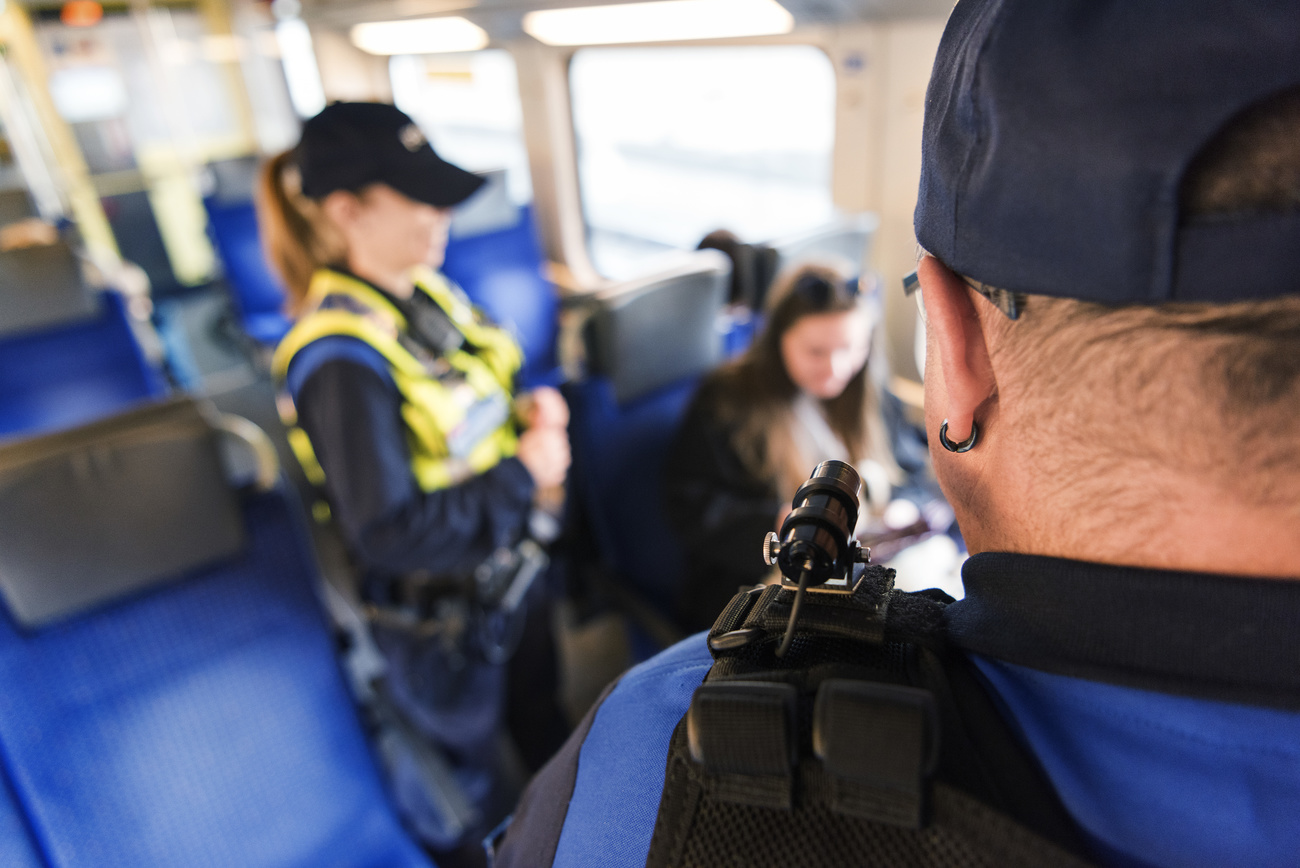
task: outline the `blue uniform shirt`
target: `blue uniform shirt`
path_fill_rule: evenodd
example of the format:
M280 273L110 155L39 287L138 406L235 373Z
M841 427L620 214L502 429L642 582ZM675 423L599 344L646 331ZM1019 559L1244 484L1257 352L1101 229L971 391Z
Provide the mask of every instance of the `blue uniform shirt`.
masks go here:
M968 597L948 607L948 630L955 645L969 650L996 701L1039 761L1102 864L1125 866L1295 865L1300 848L1300 678L1299 583L1131 569L1020 555L986 554L971 558L963 572ZM701 633L626 673L527 792L498 856L497 866L644 866L663 788L668 740L713 661Z

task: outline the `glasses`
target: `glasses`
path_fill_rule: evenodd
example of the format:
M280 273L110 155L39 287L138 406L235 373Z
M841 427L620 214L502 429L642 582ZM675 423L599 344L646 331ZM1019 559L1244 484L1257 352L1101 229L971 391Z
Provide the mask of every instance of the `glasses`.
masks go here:
M991 286L964 276L960 276L965 284L990 301L994 306L1011 320L1018 319L1026 301L1024 294ZM920 287L918 271L914 270L903 278L904 294L910 296L915 294L924 319L925 313L921 295L916 292Z

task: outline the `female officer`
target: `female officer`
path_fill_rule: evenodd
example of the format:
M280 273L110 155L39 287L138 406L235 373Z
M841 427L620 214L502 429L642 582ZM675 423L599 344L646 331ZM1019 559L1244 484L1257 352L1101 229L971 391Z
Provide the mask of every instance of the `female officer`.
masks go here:
M781 274L766 297L766 326L745 354L706 377L690 402L665 464L665 501L671 521L686 547L688 574L676 608L681 626L689 630L708 629L738 587L762 582L768 572L758 545L788 509L795 491L819 462L831 458L850 461L862 472L869 506L863 521L880 516L896 485L908 482L925 467L924 446L904 422L899 401L879 387L868 364L877 316L872 299L835 269L809 263Z
M444 812L410 805L397 789L408 819L445 866L473 853L476 841L510 806L503 786L499 750L510 632L522 622L503 618L502 597L519 571L536 490L562 485L569 465L566 406L555 390L540 390L518 401L511 392L522 354L511 336L483 319L459 290L437 273L446 245L451 208L477 191L482 179L440 159L412 120L390 104L336 102L305 123L298 147L269 161L262 175L261 218L267 251L288 286L296 324L276 350L272 366L292 404L284 406L292 444L309 477L320 488L361 575L360 593L372 613L373 636L388 662L386 693L408 724L439 747L477 822L449 822Z

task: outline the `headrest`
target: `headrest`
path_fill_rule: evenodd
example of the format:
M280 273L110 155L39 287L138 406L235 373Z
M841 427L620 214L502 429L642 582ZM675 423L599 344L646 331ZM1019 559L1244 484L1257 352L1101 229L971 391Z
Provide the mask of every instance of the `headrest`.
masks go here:
M83 282L79 261L66 242L60 240L53 244L19 248L0 253L0 337L37 330L91 317L96 311L95 297Z
M810 231L769 242L778 252L778 271L798 263L813 262L836 266L852 277L860 274L869 253L870 245L880 221L874 214L864 213L840 218L829 224Z
M187 398L137 409L81 428L0 446L0 592L14 618L23 626L37 628L237 554L245 544L238 494L227 481L218 441L218 428L247 437Z
M684 265L667 272L619 284L596 293L591 299L592 311L584 329L589 373L610 378L617 401L621 404L689 376L702 374L716 365L720 357L720 335L716 324L727 297L730 263L724 255L714 250L694 251Z
M715 249L727 255L731 261L732 267L728 303L758 310L777 269L778 254L774 248L766 244L753 244L741 241L735 234L727 230L717 230L705 236L698 245L696 249Z
M206 179L208 188L206 195L220 205L227 206L253 202L255 194L260 159L254 155L214 161L207 165L208 174Z

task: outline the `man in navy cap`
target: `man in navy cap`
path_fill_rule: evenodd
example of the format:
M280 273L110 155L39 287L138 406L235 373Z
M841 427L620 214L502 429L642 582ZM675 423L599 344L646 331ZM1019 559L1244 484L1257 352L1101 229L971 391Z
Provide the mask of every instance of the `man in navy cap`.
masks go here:
M1292 2L961 0L947 23L928 90L916 232L923 250L917 274L927 325L926 412L934 465L973 555L963 569L966 598L941 610L945 654L967 666L1026 761L1021 775L974 795L1000 813L1059 851L1017 840L1022 864L1061 864L1071 858L1122 866L1295 864L1300 846L1300 335L1300 13ZM755 814L743 805L761 798L757 776L747 791L717 775L698 797L757 823L712 819L693 805L669 804L677 767L666 763L671 738L713 660L702 637L694 637L625 675L531 788L500 851L501 864L697 864L685 834L664 835L673 814L734 833L712 852L724 860L755 837L782 843L817 795L810 787L789 810ZM988 720L964 716L974 705L958 697L935 699L961 719L944 722L939 780L962 790L961 767L998 766L1009 753ZM847 809L817 833L842 864L904 864L851 840ZM914 864L973 864L942 847L921 851ZM954 827L936 791L933 823ZM1040 792L1043 813L1026 806L1017 791ZM966 823L967 842L980 837L978 820Z

